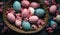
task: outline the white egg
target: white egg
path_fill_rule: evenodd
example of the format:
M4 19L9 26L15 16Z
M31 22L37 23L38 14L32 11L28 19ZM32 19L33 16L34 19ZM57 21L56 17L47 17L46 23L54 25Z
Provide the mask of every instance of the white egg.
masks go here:
M34 14L35 9L31 7L29 7L30 13L33 14Z
M15 17L12 13L8 13L7 15L7 19L12 23L15 22Z
M57 15L56 17L56 21L59 22L60 22L60 15Z

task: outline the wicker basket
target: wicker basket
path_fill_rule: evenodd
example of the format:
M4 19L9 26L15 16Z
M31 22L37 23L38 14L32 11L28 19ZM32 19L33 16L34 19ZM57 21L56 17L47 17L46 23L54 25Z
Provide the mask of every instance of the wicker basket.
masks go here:
M48 12L46 5L43 4L40 0L34 0L34 1L38 2L43 5L44 5L43 7L46 11L46 13L45 18L44 18L46 22L45 25L41 26L41 27L34 31L33 30L31 31L25 32L27 31L21 30L15 26L9 23L6 17L6 10L10 5L10 3L11 5L14 0L10 0L5 4L4 8L3 17L3 19L5 23L8 27L16 32L21 33L29 34L34 33L36 33L40 31L46 26L48 21L48 15L49 17ZM33 1L33 0L29 0L30 2Z

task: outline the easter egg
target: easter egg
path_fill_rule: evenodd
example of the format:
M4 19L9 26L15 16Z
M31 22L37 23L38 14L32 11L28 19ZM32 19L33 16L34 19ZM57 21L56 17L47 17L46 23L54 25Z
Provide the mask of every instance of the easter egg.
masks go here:
M50 26L53 28L56 28L57 24L55 21L51 20L50 22Z
M32 23L36 23L37 22L39 18L36 16L30 16L29 18L29 22Z
M13 6L14 10L19 11L20 11L21 5L19 1L14 1Z
M60 7L58 7L58 11L60 12Z
M57 15L56 18L56 20L59 24L60 22L60 15Z
M56 5L52 5L49 9L50 13L55 13L56 9L57 11L57 6Z
M36 9L35 11L35 15L39 17L41 17L45 14L45 10L40 8L41 9Z
M34 8L30 7L29 6L30 13L33 14L34 14L35 10Z
M29 5L34 8L38 8L39 6L40 5L36 2L33 2Z
M30 30L31 26L29 22L25 21L23 21L22 24L23 29L27 31Z
M7 19L12 23L13 22L15 22L15 17L12 13L8 13L7 15Z
M22 22L20 20L16 20L15 23L16 26L19 27L20 27Z
M30 17L29 16L30 11L27 9L23 9L21 14L22 16L22 18Z
M25 0L21 2L22 6L24 7L28 7L30 4L30 2L26 0Z

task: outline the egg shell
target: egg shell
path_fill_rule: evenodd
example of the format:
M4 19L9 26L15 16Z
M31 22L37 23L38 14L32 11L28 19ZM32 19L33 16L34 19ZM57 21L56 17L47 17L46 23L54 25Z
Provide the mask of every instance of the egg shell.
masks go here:
M32 23L36 23L37 22L39 18L36 16L30 16L29 18L29 22Z
M35 9L33 7L29 7L30 13L34 15Z
M31 28L31 26L29 22L23 21L22 24L22 26L25 31L29 31Z
M36 25L32 25L32 28L36 30L37 28L37 26Z
M55 21L51 20L50 22L50 26L54 28L55 27L56 29L57 23Z
M22 16L22 18L29 17L30 11L27 9L23 9L21 14Z
M40 17L44 16L45 12L45 10L40 8L35 10L35 15L39 17Z
M8 13L7 15L7 19L12 23L13 22L15 22L15 17L12 13Z
M57 11L57 6L56 5L52 5L49 9L50 13L55 13L56 9Z
M14 10L19 11L20 11L21 7L21 3L18 1L14 1L13 6Z
M60 15L57 15L56 18L56 20L59 24L60 22Z
M23 0L21 3L23 7L28 7L30 4L30 2L26 0Z
M49 1L45 0L44 3L47 5L49 5Z
M23 21L17 20L16 19L15 24L18 28L19 27L21 26L22 22Z
M40 6L37 2L33 2L29 5L34 8L38 8Z

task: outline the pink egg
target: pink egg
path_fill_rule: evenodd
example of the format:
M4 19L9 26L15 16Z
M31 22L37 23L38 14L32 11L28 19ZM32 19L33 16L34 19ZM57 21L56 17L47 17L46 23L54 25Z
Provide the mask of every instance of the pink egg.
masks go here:
M25 0L21 2L22 6L24 7L28 7L30 4L30 2L26 0Z
M36 16L31 16L30 15L29 20L31 23L36 23L37 22L39 18Z
M23 9L21 14L23 18L29 17L30 11L27 9Z
M44 3L47 5L49 5L49 1L45 0Z
M20 27L22 22L20 20L16 20L15 23L16 26L19 27Z
M37 2L32 2L30 6L34 8L36 8L40 6Z
M37 26L36 25L32 25L32 28L36 30L37 28Z
M51 14L52 13L55 13L57 9L57 6L56 5L52 5L49 10Z
M7 19L12 23L13 22L15 22L15 17L12 13L8 13L7 15Z

